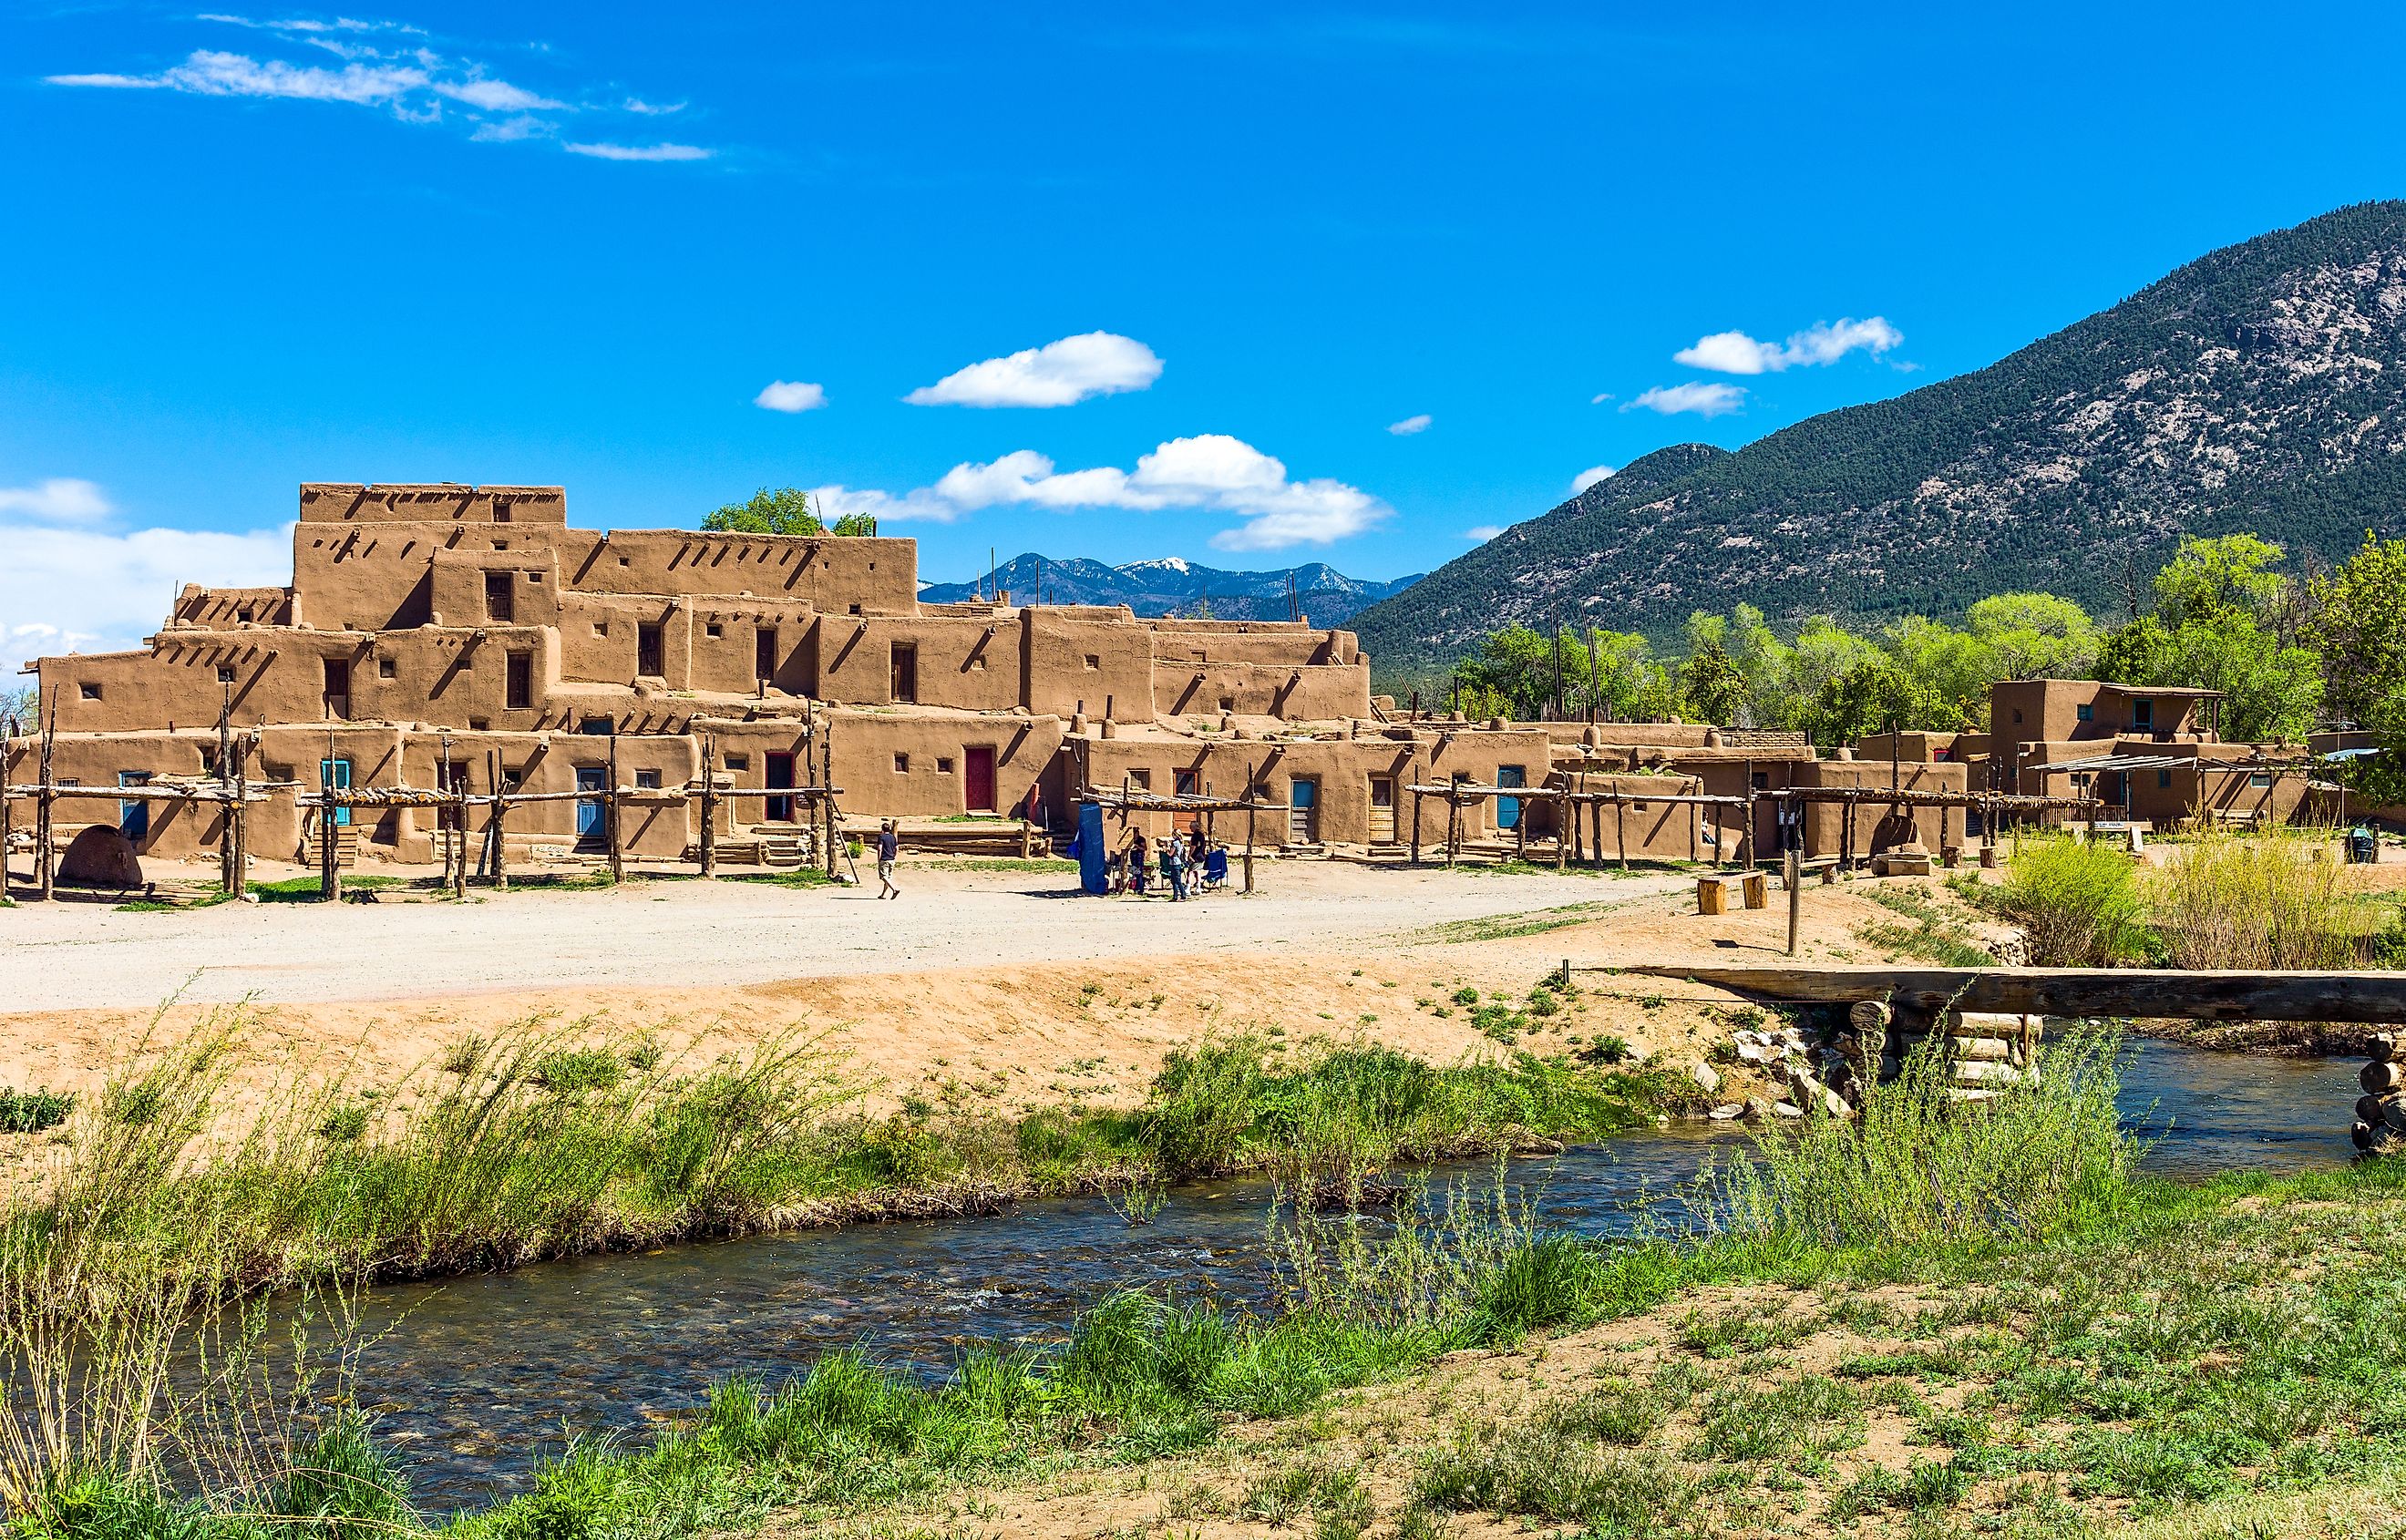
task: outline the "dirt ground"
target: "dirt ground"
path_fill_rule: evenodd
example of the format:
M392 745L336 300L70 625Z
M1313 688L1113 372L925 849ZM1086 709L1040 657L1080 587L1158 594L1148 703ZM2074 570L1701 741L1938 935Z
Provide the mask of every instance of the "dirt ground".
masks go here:
M1060 871L905 863L903 900L881 903L856 891L688 882L489 897L469 904L226 905L187 911L127 912L93 904L22 905L0 914L0 973L12 1011L0 1017L0 1086L88 1087L161 1020L169 1031L227 1002L249 1001L246 1043L256 1074L304 1066L377 1084L396 1078L465 1035L538 1019L598 1038L650 1034L670 1051L713 1055L791 1033L819 1037L887 1097L933 1089L1004 1106L1136 1095L1168 1050L1213 1030L1265 1029L1294 1042L1366 1036L1441 1062L1500 1051L1452 997L1465 987L1518 999L1566 959L1587 968L1776 955L1786 940L1783 896L1762 911L1700 916L1692 875L1408 871L1329 862L1266 863L1259 893L1191 902L1072 897ZM1637 1050L1701 1059L1704 1037L1724 1034L1727 996L1681 982L1582 974L1575 997L1525 1045L1544 1050L1611 1034ZM1802 954L1871 961L1857 926L1896 917L1868 899L1869 882L1805 889Z

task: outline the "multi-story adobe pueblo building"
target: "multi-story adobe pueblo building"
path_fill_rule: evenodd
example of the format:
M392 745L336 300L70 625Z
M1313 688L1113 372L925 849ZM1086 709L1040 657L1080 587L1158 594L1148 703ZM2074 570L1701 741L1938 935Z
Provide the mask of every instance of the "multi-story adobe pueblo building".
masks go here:
M301 794L319 784L556 794L512 811L512 850L590 850L602 839L602 791L616 756L620 846L636 858L679 860L694 850L705 742L720 785L763 793L806 788L825 763L851 817L1024 817L1067 828L1079 792L1097 787L1252 798L1284 811L1255 828L1266 846L1393 846L1407 838L1410 785L1452 781L1670 795L1899 784L1910 790L2038 789L2036 765L2094 754L2108 697L2151 738L2189 743L2205 777L2219 754L2196 696L2050 680L1998 686L1996 742L1914 735L1862 757L1820 758L1800 734L1737 732L1685 724L1484 724L1404 715L1369 690L1369 666L1352 633L1295 623L1139 618L1125 607L919 601L915 542L903 538L573 529L561 487L309 484L301 487L290 586L183 589L165 626L137 652L45 657L35 664L57 782L114 788L215 778L225 712L248 778L288 788L247 814L246 845L253 855L306 859L316 830ZM194 857L217 848L221 804L80 798L58 804L58 838L113 820L142 854ZM1635 857L1726 859L1740 838L1734 814L1661 800L1626 807L1614 833ZM431 861L441 811L403 805L341 810L346 859ZM800 832L800 801L766 795L718 799L713 837L723 860ZM1553 834L1551 805L1504 797L1464 806L1465 835ZM1862 852L1914 839L1934 847L1963 829L1927 809L1883 820ZM1837 808L1819 806L1801 825L1808 854L1838 848ZM5 780L25 783L35 743L29 732L8 742ZM1757 853L1777 851L1782 833L1769 807L1758 811ZM1176 814L1135 814L1159 832Z

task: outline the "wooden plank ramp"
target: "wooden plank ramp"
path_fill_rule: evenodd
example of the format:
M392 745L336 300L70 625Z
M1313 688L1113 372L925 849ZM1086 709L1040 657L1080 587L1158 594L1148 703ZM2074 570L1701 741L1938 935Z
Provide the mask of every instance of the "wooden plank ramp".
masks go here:
M1688 980L1771 1002L1839 1003L1878 999L1927 1010L1951 1005L1960 1010L2073 1016L2207 1020L2275 1020L2406 1024L2406 971L2283 971L2067 968L1962 968L1875 966L1827 967L1635 965L1616 969L1622 974Z

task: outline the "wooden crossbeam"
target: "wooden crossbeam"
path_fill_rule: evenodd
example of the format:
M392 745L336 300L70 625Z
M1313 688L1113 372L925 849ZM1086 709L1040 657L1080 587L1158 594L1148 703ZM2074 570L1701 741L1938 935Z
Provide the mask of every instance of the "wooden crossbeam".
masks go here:
M2270 1020L2406 1024L2406 970L2292 971L2074 968L1941 968L1636 965L1618 971L1648 977L1683 979L1766 1000L1830 1004L1885 999L1924 1010L1944 1008L2086 1017L2212 1020Z

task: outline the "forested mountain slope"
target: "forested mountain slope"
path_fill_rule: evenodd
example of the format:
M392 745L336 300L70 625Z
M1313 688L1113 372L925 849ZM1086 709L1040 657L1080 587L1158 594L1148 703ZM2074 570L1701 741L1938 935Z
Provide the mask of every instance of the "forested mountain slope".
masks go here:
M1815 417L1729 454L1693 444L1659 451L1362 612L1352 622L1384 673L1441 661L1507 621L1545 628L1559 618L1668 637L1691 611L1750 601L1785 625L1817 612L1872 621L1908 612L1948 616L1989 592L2043 588L2103 610L2119 604L2130 575L2151 572L2180 534L2252 530L2300 553L2344 556L2371 528L2397 533L2406 483L2406 202L2359 205L2209 254L2119 304L1978 371L1884 401Z

